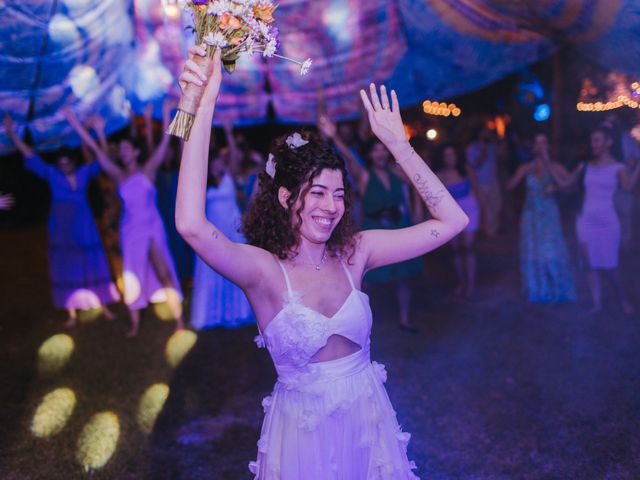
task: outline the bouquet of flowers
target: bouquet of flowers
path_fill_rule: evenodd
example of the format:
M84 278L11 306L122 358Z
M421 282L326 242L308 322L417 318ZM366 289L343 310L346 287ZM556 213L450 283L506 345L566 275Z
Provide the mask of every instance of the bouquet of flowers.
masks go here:
M311 58L302 62L276 54L278 47L278 30L273 24L273 14L277 7L273 4L272 0L187 0L184 6L192 11L197 45L204 45L207 51L207 56L194 58L207 73L211 70L211 60L217 48L222 49L221 56L225 70L230 73L234 72L236 61L243 52L249 54L260 53L265 57L276 57L291 61L300 65L300 74L305 76L311 65ZM205 87L189 84L183 93L176 115L166 132L188 140L193 122Z

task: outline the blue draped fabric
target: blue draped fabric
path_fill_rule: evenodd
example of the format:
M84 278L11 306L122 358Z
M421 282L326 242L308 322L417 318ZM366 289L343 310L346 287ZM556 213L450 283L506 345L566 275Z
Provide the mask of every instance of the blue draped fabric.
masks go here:
M133 41L131 20L126 2L119 0L41 0L29 2L5 0L0 5L0 111L8 111L14 118L18 130L21 134L27 121L35 145L40 149L52 149L64 144L78 144L79 140L63 118L62 108L71 107L84 117L83 112L99 111L108 119L107 132L122 127L128 120L126 93L120 81L122 71L130 61ZM3 130L0 136L0 153L6 153L13 148Z
M571 43L585 56L609 69L640 76L640 2L635 0L282 0L275 15L282 46L280 53L302 60L312 57L314 64L308 76L300 77L297 66L277 59L264 59L258 55L240 60L235 74L225 77L216 120L229 119L240 125L265 123L271 104L278 122L315 123L318 107L318 91L323 90L326 109L335 120L351 119L359 114L358 90L370 82L384 82L399 91L403 107L415 104L427 98L444 99L478 89L552 53L561 44ZM81 114L99 109L107 118L109 132L126 122L128 101L138 114L146 103L155 102L158 117L164 96L180 94L175 82L192 39L184 27L189 23L188 13L171 19L165 10L173 0L36 0L28 3L6 0L0 3L0 109L13 113L20 134L28 121L37 148L49 149L78 142L61 117L60 108L70 105ZM10 149L8 139L0 128L0 154Z

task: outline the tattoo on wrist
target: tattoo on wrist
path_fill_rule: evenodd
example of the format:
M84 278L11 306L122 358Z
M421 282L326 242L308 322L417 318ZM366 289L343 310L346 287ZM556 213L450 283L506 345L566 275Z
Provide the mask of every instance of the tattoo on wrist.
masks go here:
M420 196L423 200L429 209L436 209L443 197L443 189L436 192L432 191L428 185L427 180L422 178L419 174L415 174L413 178L417 190Z

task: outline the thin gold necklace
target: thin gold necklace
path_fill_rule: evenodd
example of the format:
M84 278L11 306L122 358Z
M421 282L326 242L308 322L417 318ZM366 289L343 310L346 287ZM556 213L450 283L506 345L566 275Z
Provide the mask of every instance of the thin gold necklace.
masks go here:
M316 271L320 271L322 265L325 263L326 259L326 244L325 244L321 258L319 263L316 263L312 261L310 262L299 262L299 264L305 265L309 265L314 267ZM307 251L305 249L305 253L310 260L312 258L311 257Z

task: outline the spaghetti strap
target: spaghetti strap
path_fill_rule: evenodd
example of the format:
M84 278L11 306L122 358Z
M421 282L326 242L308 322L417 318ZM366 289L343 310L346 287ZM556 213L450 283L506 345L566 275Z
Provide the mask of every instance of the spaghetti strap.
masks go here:
M340 257L340 262L346 274L352 289L352 290L356 290L356 288L352 278L351 274L341 258Z
M289 278L285 268L281 261L277 258L276 260L283 272L287 288L288 294L292 296L292 290Z

